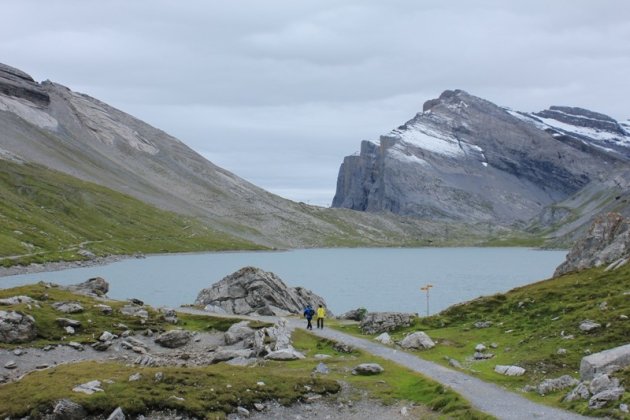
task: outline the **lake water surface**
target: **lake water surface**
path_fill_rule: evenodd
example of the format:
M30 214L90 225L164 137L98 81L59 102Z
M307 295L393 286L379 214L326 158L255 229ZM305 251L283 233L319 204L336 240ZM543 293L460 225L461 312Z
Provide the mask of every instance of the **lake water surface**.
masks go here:
M62 284L78 283L95 276L104 277L110 284L109 296L114 299L139 298L154 306L176 306L194 302L199 291L245 266L253 266L276 273L287 285L306 287L325 299L330 309L337 314L359 307L365 307L371 311L398 311L427 313L426 296L419 288L429 283L433 285L430 294L430 312L435 313L453 304L549 278L555 269L564 259L566 251L546 251L521 248L359 248L355 249L315 249L280 252L242 252L162 255L150 256L145 259L129 259L106 265L0 278L0 289L42 280Z

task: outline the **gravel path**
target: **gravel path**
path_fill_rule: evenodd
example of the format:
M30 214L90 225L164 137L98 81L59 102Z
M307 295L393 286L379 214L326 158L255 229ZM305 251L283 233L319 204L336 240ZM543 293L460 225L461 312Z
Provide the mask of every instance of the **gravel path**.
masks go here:
M411 369L447 386L460 394L479 410L492 415L500 419L552 419L556 420L573 419L587 419L582 416L562 410L538 404L493 384L485 382L461 372L452 370L435 363L421 359L412 354L389 347L373 341L352 336L336 330L326 328L322 330L315 329L311 332L315 335L351 345L356 348L394 362ZM292 319L289 324L294 328L304 328L304 321Z

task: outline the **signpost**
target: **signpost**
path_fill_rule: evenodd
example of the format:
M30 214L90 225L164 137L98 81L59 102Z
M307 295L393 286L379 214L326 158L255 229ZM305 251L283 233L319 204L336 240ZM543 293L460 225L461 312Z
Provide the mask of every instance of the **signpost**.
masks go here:
M430 288L434 287L432 286L434 285L428 284L420 288L421 291L426 292L426 304L427 318L429 315L429 302Z

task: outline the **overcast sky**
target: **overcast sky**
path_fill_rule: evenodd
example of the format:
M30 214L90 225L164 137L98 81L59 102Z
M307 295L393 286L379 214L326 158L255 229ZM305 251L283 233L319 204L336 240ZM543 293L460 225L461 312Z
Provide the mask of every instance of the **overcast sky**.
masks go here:
M373 139L412 118L426 100L437 97L444 89L462 89L496 103L524 111L539 111L551 105L579 106L602 112L619 120L630 118L630 0L427 1L411 0L298 0L100 1L80 0L70 1L0 0L3 19L0 28L0 62L22 69L39 81L49 79L97 98L174 135L213 162L266 189L293 200L328 206L334 195L338 170L344 156L357 152L361 139Z

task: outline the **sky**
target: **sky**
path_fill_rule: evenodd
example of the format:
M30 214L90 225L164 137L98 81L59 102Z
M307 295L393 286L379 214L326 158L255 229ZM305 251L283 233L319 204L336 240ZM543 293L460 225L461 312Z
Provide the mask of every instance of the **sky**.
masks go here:
M338 170L345 156L358 152L361 140L377 139L421 111L423 103L447 89L460 89L498 104L522 111L540 111L552 105L578 106L607 114L618 120L630 119L630 0L530 0L526 1L484 0L282 0L169 0L54 0L0 0L3 20L0 30L0 61L31 74L38 82L48 79L97 98L175 136L214 163L267 190L293 200L329 207L334 195Z

